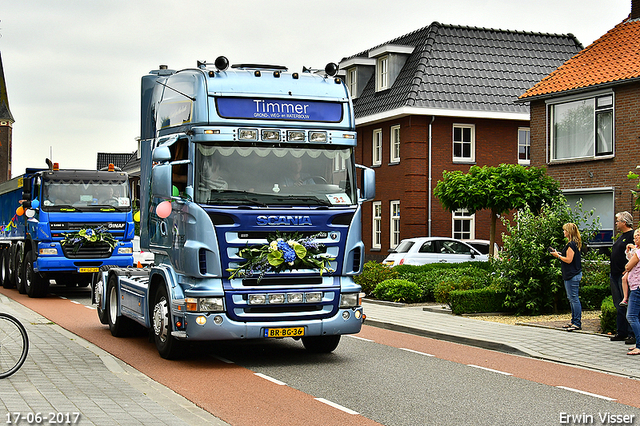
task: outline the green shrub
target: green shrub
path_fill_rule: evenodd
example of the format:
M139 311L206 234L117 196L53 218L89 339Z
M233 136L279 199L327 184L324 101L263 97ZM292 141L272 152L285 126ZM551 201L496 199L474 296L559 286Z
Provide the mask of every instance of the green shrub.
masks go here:
M449 293L449 303L453 314L458 314L486 312L497 312L504 311L503 307L505 299L506 293L489 287L479 289L463 290L454 290Z
M616 309L613 302L612 296L608 296L608 297L604 299L601 305L600 326L603 333L615 333L617 328L616 323L617 310Z
M395 302L412 303L418 302L421 299L422 291L416 283L406 280L396 279L391 279L380 282L373 291L373 295L380 300L386 300Z
M434 297L436 302L441 303L449 303L449 292L456 290L462 290L477 289L487 287L490 282L490 275L487 271L472 266L469 267L454 269L441 273L434 287Z
M363 267L363 272L354 278L355 282L361 286L363 291L367 296L371 295L378 284L386 280L395 278L397 276L397 272L392 268L374 261L368 261Z
M608 285L595 285L581 286L579 292L579 296L583 309L590 310L595 310L600 309L603 301L607 296L611 294L610 290L610 286Z

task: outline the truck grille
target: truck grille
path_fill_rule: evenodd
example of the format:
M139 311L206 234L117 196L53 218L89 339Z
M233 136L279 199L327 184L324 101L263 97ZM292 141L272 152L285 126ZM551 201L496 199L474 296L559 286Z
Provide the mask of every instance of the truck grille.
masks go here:
M106 243L101 242L88 245L84 245L81 247L74 253L73 247L69 245L67 246L62 246L63 253L66 258L72 259L76 259L105 258L109 258L112 253L112 248Z

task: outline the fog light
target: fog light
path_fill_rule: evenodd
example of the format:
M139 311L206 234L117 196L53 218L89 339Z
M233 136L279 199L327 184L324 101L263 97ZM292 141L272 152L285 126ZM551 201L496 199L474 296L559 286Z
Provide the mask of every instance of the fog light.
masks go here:
M213 320L216 325L218 325L222 324L223 320L222 316L218 315L216 315Z
M204 316L200 316L196 317L196 323L199 325L205 325L207 321L206 317Z
M249 305L265 304L266 302L266 295L264 294L250 294L248 299Z
M350 311L343 311L342 316L344 320L348 320L350 317Z
M305 295L305 299L307 303L318 303L322 301L322 295L324 295L320 292L315 292L311 293L306 293Z
M354 314L356 319L360 319L362 316L362 312L360 310L356 310Z
M288 293L287 295L287 299L288 303L302 303L303 301L303 293Z
M53 255L57 254L57 249L55 248L43 248L39 250L39 254L42 255Z
M285 302L285 294L283 293L278 293L274 294L269 294L268 300L270 304L281 304Z
M258 136L258 130L256 129L239 129L238 134L238 139L241 140L257 140Z

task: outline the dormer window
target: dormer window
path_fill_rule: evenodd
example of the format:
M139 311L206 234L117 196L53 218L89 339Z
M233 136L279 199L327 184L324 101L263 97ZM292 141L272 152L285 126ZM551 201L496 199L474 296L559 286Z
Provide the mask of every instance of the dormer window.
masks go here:
M379 91L385 90L389 88L389 56L384 56L377 59L376 70L376 90Z
M357 96L358 92L357 91L357 70L356 68L352 68L347 71L346 80L347 86L349 90L349 92L352 98L358 97Z

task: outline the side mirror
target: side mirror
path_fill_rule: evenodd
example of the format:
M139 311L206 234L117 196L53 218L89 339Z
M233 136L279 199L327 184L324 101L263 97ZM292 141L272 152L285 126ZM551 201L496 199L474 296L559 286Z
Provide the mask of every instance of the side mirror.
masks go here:
M170 199L172 195L172 168L170 164L160 164L153 167L151 171L151 183L152 197L166 199Z
M31 200L31 189L32 191L31 183L31 179L27 178L22 179L23 184L22 195L22 200Z
M356 167L363 170L361 182L361 189L360 193L361 199L360 201L372 201L375 197L375 172L373 169L360 165L356 165Z

